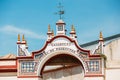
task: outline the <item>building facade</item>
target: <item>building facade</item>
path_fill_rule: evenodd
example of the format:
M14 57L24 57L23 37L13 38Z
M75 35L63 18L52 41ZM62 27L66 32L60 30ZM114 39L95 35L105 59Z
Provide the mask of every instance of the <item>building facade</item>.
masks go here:
M94 45L90 45L85 47L81 47L78 42L76 33L75 29L73 25L71 27L70 36L66 35L66 27L65 29L66 24L63 20L59 19L56 23L56 34L54 34L54 31L50 29L50 25L48 25L47 39L45 44L42 49L29 53L27 43L23 34L22 38L22 42L20 39L20 35L18 33L17 50L17 56L12 55L10 54L6 56L0 58L0 79L3 80L112 80L116 80L120 79L120 75L119 77L120 71L120 41L119 37L109 41L110 42L104 42L103 35L102 37L102 32L100 32L98 43Z

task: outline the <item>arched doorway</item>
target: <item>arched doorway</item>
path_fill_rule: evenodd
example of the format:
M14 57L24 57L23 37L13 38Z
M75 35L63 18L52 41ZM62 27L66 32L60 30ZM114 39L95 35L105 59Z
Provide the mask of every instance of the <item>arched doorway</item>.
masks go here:
M84 71L82 63L75 57L67 54L60 54L55 56L54 56L47 61L44 65L42 69L41 76L42 74L43 80L83 80L84 78Z

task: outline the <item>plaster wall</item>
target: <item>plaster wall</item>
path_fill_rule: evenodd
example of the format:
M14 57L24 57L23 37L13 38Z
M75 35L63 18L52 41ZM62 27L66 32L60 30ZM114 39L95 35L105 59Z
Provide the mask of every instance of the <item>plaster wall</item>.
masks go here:
M104 54L105 54L107 58L106 65L107 68L120 68L120 39L117 39L105 45L104 50Z
M38 78L17 78L17 76L2 76L1 78L0 76L0 80L42 80L44 79Z
M16 61L15 60L13 61L0 61L0 66L12 65L16 65Z
M4 77L0 77L0 80L17 80L17 76L2 76Z
M0 77L4 77L2 76L6 77L11 76L9 77L13 76L17 76L17 73L15 72L7 72L3 73L0 73Z
M104 80L104 78L102 77L85 77L84 80Z
M55 71L46 73L43 74L43 80L83 80L84 78L84 72L82 67L80 66L75 67L66 69L64 69Z
M15 79L18 80L43 80L39 78L17 78L19 79Z
M105 77L106 75L105 79L106 78L105 80L119 80L120 78L120 68L118 69L108 69L107 68L106 73Z

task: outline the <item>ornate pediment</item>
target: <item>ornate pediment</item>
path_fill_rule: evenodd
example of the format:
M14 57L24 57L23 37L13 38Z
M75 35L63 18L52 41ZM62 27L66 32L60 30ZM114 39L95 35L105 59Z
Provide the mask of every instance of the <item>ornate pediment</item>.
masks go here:
M34 52L33 52L35 60L36 59L40 59L44 56L50 53L61 52L65 53L68 52L66 53L71 53L81 56L79 57L87 58L89 55L90 54L89 50L85 50L80 47L75 40L72 39L66 36L62 36L64 35L60 36L56 36L49 41L47 41L44 47L42 47L44 48L38 51Z

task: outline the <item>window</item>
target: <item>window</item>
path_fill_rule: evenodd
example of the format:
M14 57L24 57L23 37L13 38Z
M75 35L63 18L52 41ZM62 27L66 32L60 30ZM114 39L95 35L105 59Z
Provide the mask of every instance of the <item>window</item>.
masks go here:
M99 61L95 61L91 60L93 61L88 61L89 71L99 71Z
M63 31L63 26L58 26L58 31Z
M34 72L34 62L22 62L21 67L21 71L24 72Z

